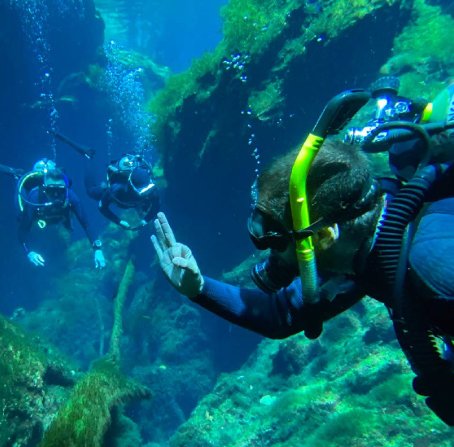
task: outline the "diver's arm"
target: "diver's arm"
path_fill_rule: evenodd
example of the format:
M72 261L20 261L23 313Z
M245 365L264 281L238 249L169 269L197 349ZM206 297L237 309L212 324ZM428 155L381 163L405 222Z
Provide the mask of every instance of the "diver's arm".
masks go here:
M95 268L103 269L107 265L103 254L102 247L102 243L100 239L96 237L88 220L86 216L85 212L79 199L75 193L70 188L69 193L69 199L71 208L85 232L87 237L89 240L91 245L94 250L94 262Z
M230 322L270 338L284 338L304 330L304 320L293 321L292 308L289 304L292 296L298 294L296 282L276 294L268 294L258 289L244 289L209 278L204 276L204 283L201 293L191 300L213 313Z
M110 206L112 202L110 194L107 190L105 193L98 203L98 208L101 213L109 220L115 223L116 224L121 226L122 219L117 215L110 209Z
M156 234L151 236L152 242L158 256L159 262L164 274L176 290L208 310L233 323L271 338L284 338L304 330L307 337L316 338L322 330L322 323L349 308L364 296L364 290L350 279L345 277L336 277L329 281L325 281L320 290L321 300L316 304L303 304L301 284L299 277L288 286L275 293L266 293L258 289L243 289L220 282L202 275L190 248L176 241L174 233L164 213L159 212L154 222Z
M34 251L29 249L26 242L27 236L30 230L33 220L32 216L30 214L26 217L24 212L21 216L19 226L18 233L19 241L21 244L29 261L37 267L44 267L46 262L42 255Z
M69 201L71 209L74 214L79 222L91 244L92 245L97 238L93 231L89 221L86 216L86 214L83 208L80 200L73 190L69 189Z
M204 283L201 293L192 299L192 301L223 318L233 323L270 338L281 339L303 331L311 327L314 319L323 322L346 310L361 299L364 294L359 288L352 285L342 288L342 291L330 300L323 300L313 308L303 303L301 286L299 278L292 282L290 286L272 294L268 294L258 289L244 289L220 282L204 276Z
M15 178L17 179L23 175L24 175L25 171L23 169L15 168L10 167L2 164L0 164L0 173L2 173Z
M19 217L18 235L18 239L20 244L23 248L26 255L30 254L30 250L27 244L27 238L33 223L33 220L29 209L25 208L23 212L22 211Z
M34 212L29 206L25 206L21 208L18 219L19 223L18 228L18 239L20 244L21 244L28 259L32 264L38 267L45 267L45 259L38 253L30 249L27 244L27 240L32 226L35 219ZM36 189L29 192L28 199L33 203L38 203L38 193Z
M154 191L146 208L145 215L143 219L146 223L150 222L153 218L155 218L160 208L160 199L158 191Z

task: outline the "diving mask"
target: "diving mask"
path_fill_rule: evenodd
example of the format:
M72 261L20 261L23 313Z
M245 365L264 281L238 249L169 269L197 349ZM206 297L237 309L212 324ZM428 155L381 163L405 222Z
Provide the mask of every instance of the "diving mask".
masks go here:
M294 231L287 231L282 224L272 219L259 209L255 208L252 212L248 219L247 226L250 237L255 247L259 250L271 249L281 252L285 251L290 243L296 240L298 241L306 239L315 235L321 229L329 225L326 219L321 218L302 230Z

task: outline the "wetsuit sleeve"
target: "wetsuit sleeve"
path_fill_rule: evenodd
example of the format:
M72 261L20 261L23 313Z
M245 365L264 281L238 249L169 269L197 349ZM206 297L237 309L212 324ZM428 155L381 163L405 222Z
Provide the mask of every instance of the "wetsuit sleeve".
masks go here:
M119 225L121 220L120 217L115 214L110 208L110 206L112 202L111 193L107 190L106 190L99 202L98 207L100 211L104 216L105 217L111 221Z
M88 219L87 220L86 214L83 208L80 200L73 190L69 190L69 198L70 206L72 211L75 215L80 224L84 230L88 239L89 239L91 246L97 238L93 231Z
M13 177L17 179L23 175L24 175L25 171L22 169L14 168L1 164L0 165L0 173Z
M35 219L33 209L33 208L25 204L22 210L17 209L19 213L18 216L18 238L19 242L22 246L26 254L27 254L31 251L27 244L27 239ZM38 203L39 201L38 192L37 188L33 188L27 195L27 200L31 203Z
M27 244L27 238L33 223L33 219L31 211L28 207L25 207L23 211L19 215L18 222L19 220L18 231L18 239L26 254L27 254L31 251Z
M143 218L146 222L150 222L153 218L155 218L160 208L160 201L159 192L155 191L152 196L148 205L145 216Z
M245 289L226 284L204 276L205 281L202 293L192 300L206 309L227 320L244 328L251 330L269 338L279 339L284 338L308 329L314 318L325 321L344 311L349 308L363 297L363 291L351 284L341 289L341 293L330 299L323 299L319 304L310 306L303 303L300 279L295 280L286 288L281 289L276 293L268 294L258 289Z
M95 200L100 200L102 197L107 186L103 183L99 183L96 179L95 171L91 163L86 167L84 178L84 183L86 192L89 197Z

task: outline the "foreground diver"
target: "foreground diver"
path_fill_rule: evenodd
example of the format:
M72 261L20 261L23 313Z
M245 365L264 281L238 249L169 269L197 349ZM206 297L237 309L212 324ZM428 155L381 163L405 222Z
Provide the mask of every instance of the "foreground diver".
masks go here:
M454 372L452 344L454 333L454 271L452 259L454 252L454 169L452 164L427 164L400 190L374 178L366 157L357 147L325 139L328 134L337 132L368 99L359 91L345 97L335 98L334 107L327 107L296 158L291 154L279 160L257 180L258 197L248 222L248 229L253 242L259 250L270 249L269 257L253 269L252 275L258 289L243 289L203 276L189 247L177 242L164 213L159 213L155 222L156 234L152 240L164 273L175 288L194 302L229 321L270 338L281 339L303 331L311 340L322 334L323 322L348 309L366 295L383 302L390 311L398 340L416 376L412 385L417 393L427 397L425 402L446 424L454 426ZM438 337L444 337L443 351L437 347ZM427 202L429 206L421 212L422 204Z
M102 249L102 242L93 235L89 224L79 199L71 187L69 179L56 165L52 160L42 159L35 163L32 171L25 174L18 180L17 195L17 204L19 212L19 219L18 238L30 262L36 266L43 267L45 263L44 256L30 249L27 243L28 235L34 223L43 230L48 225L63 224L68 230L72 230L71 221L72 214L74 214L85 232L94 251L94 259L95 267L102 269L106 264Z

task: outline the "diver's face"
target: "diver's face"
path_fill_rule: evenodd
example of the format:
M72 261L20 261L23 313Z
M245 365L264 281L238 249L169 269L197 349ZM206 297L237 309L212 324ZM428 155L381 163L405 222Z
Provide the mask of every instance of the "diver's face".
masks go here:
M296 249L294 241L293 240L289 242L284 250L281 250L271 249L271 256L278 258L284 263L288 265L297 265Z
M46 196L50 201L58 203L63 203L66 199L66 188L63 186L48 186L44 188L44 192Z

